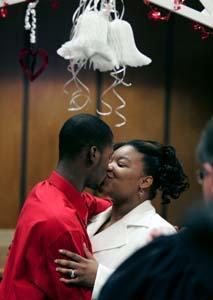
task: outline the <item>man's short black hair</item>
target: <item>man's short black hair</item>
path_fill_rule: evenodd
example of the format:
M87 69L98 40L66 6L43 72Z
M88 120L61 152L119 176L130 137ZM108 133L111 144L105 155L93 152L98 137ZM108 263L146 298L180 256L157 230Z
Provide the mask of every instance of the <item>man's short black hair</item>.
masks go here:
M213 117L207 124L202 133L199 143L197 147L197 154L198 160L201 164L206 163L212 164L213 166Z
M60 131L59 136L59 160L66 158L70 159L76 156L82 150L87 148L88 149L93 146L96 146L101 153L105 146L112 145L113 139L113 134L109 126L103 121L96 116L88 114L78 114L68 119L64 124Z

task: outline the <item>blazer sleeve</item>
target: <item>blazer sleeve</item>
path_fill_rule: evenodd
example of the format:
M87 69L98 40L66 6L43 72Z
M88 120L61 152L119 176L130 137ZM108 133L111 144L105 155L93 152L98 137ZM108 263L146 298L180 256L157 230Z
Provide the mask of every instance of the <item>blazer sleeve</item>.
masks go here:
M111 269L101 264L99 264L96 277L95 283L93 288L92 299L93 300L99 299L98 298L98 297L102 288L105 284L108 279L114 271L114 269Z

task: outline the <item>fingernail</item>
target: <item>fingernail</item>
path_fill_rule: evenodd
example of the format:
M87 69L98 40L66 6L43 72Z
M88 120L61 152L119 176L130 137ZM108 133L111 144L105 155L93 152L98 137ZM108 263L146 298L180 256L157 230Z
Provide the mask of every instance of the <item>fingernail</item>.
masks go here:
M62 253L65 251L62 249L60 249L59 252Z
M53 261L56 263L58 263L58 260L56 259Z

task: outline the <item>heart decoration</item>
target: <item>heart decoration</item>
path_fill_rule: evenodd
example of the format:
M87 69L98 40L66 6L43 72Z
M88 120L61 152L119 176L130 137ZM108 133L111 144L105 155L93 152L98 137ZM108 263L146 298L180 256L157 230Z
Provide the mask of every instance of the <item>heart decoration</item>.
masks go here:
M3 2L3 7L0 8L0 18L6 18L8 14L7 5L9 5L5 2Z
M39 48L38 50L34 51L30 49L26 48L23 49L19 51L19 62L24 73L30 81L33 81L47 68L48 64L48 54L46 50ZM38 62L39 59L39 64Z
M52 0L51 5L52 9L54 10L58 10L60 6L60 3L56 0Z

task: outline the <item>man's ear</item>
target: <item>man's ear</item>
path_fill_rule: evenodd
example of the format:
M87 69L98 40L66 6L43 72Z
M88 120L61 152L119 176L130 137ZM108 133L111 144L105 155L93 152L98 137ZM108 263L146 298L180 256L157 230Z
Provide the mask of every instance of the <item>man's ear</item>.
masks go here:
M153 183L153 177L151 176L143 176L145 177L141 177L139 182L139 186L141 190L146 189L151 187Z
M88 165L93 165L97 163L99 161L100 157L100 153L96 146L93 146L89 148L87 155L87 162L90 164Z

